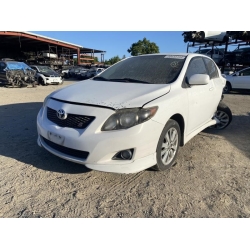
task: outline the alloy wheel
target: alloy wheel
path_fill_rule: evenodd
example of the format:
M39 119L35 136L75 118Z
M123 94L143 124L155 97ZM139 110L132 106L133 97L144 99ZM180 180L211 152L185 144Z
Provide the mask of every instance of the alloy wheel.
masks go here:
M178 145L178 133L176 129L172 127L167 132L163 140L161 150L161 159L163 164L166 165L170 163L173 159L174 158L177 151Z
M228 114L222 111L217 111L215 117L221 122L215 125L216 129L221 129L225 127L226 127L229 122L230 119L229 118Z

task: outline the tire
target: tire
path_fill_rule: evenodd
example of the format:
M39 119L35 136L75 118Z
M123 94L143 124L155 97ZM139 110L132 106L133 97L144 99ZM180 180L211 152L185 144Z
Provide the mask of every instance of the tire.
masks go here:
M156 158L157 164L152 168L155 170L159 171L163 171L170 168L175 162L179 148L181 139L181 133L179 125L175 120L170 119L165 126L162 132L157 145L156 154Z
M228 106L223 102L220 102L217 108L217 109L215 117L221 122L211 127L212 128L218 130L224 129L225 128L231 123L232 119L232 113Z
M38 80L38 84L45 85L48 85L46 84L45 84L43 78L39 77Z
M232 88L230 83L228 82L226 82L226 85L223 90L223 93L228 94L231 90Z

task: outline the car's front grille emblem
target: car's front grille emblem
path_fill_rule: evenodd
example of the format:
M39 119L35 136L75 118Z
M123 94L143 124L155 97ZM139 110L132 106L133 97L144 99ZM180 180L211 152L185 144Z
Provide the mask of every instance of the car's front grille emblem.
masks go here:
M87 127L95 118L96 117L90 116L82 115L66 113L63 109L55 110L48 107L47 108L47 116L48 120L49 120L61 127L66 127L79 129L83 129Z
M67 114L66 113L63 109L59 109L57 112L57 117L62 120L65 120L67 118Z

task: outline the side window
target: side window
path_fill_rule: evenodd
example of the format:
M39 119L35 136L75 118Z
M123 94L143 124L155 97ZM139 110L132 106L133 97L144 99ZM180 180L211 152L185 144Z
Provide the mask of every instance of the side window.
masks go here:
M219 77L219 74L217 69L216 66L213 61L207 58L204 58L205 63L207 67L209 73L210 79L213 79Z
M186 75L188 78L189 79L192 75L197 74L208 74L204 63L201 57L195 57L197 58L193 58L190 62L187 70Z
M246 69L248 70L245 70L241 72L240 71L240 76L250 76L250 69Z

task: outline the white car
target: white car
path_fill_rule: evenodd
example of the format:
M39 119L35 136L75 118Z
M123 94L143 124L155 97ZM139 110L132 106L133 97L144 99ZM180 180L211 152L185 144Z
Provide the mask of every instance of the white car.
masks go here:
M187 32L183 32L184 40L184 42L201 42L210 41L225 42L229 41L229 36L227 33L227 31L185 31Z
M94 78L76 83L56 91L45 98L43 105L37 116L38 144L53 154L70 161L83 164L90 169L109 172L124 173L134 173L152 167L157 170L164 170L172 166L175 162L179 147L185 144L198 133L208 127L213 126L219 129L225 128L230 123L232 116L230 109L220 102L224 86L226 82L215 63L209 57L197 54L152 54L127 58L115 64Z
M249 67L234 73L230 75L226 75L226 85L224 89L224 93L228 93L232 90L238 89L245 90L250 89L250 67Z
M44 85L53 84L62 84L63 82L63 80L61 76L55 71L51 68L47 66L41 65L31 65L30 67L35 70L36 70L36 79L39 85L40 84Z
M89 69L86 73L86 78L90 78L95 76L99 74L103 71L105 70L102 68L94 68L96 67Z

